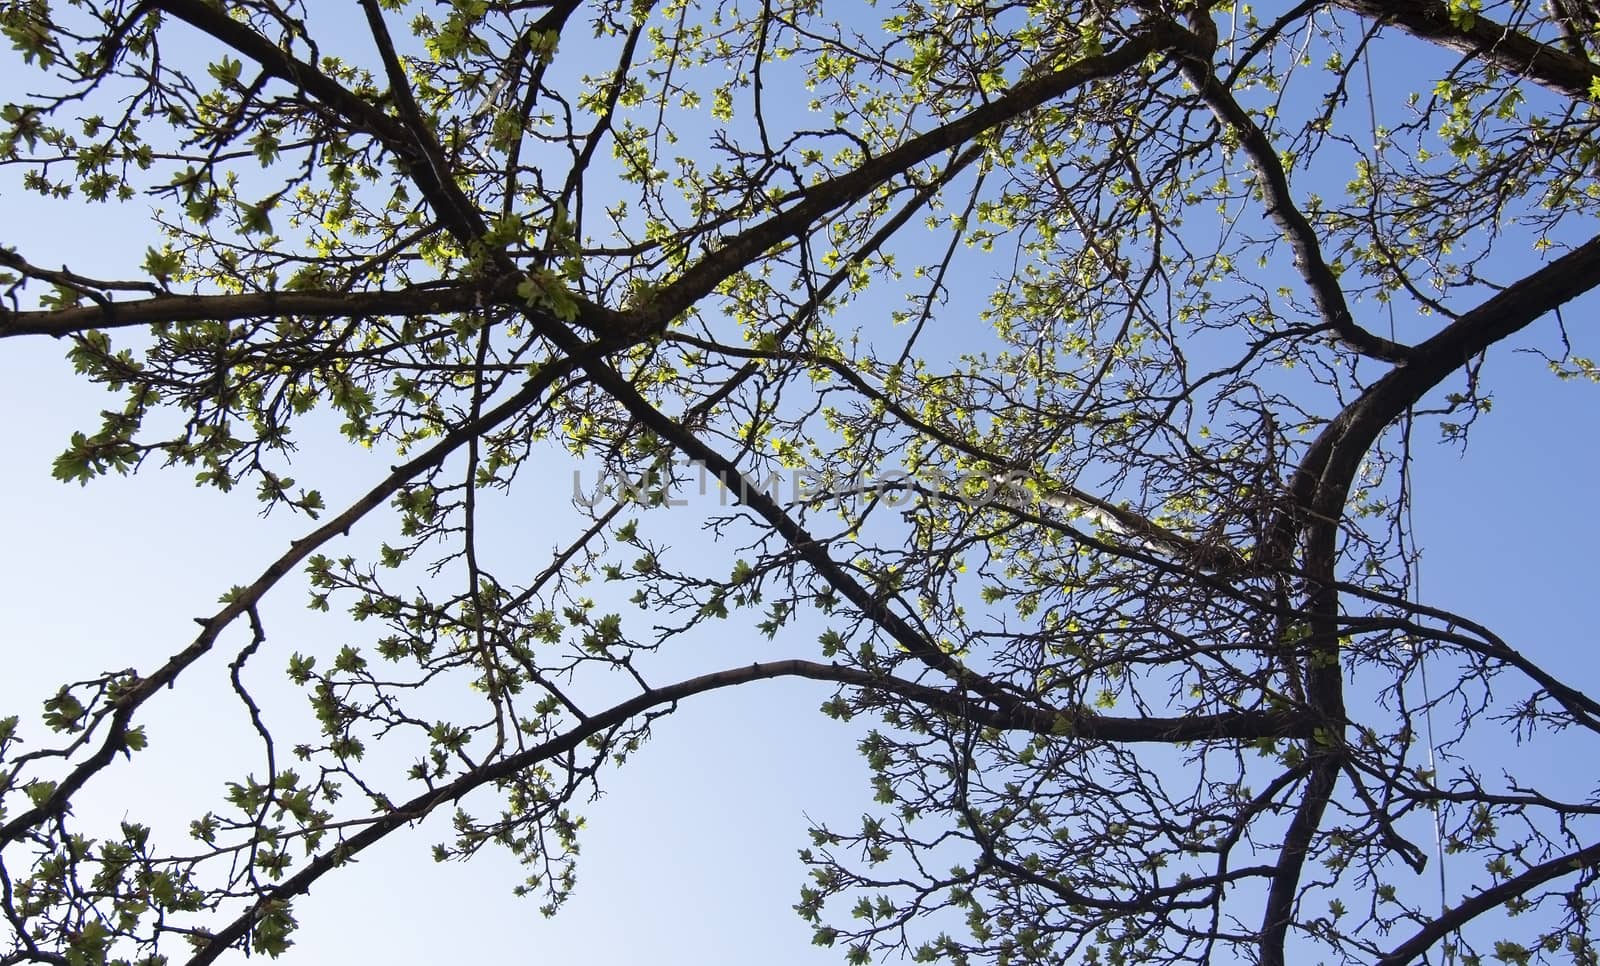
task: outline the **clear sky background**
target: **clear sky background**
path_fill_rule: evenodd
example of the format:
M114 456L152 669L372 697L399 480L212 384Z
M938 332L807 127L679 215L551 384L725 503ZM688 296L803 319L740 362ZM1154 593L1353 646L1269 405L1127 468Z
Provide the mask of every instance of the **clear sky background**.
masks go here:
M541 920L537 901L510 896L524 873L502 853L489 850L468 864L434 865L428 846L448 835L448 811L368 852L356 866L328 877L295 907L302 926L285 963L489 961L613 964L836 963L843 951L810 947L810 931L791 910L804 875L794 851L806 844L806 815L848 821L871 799L855 744L863 726L835 723L815 711L830 691L814 683L778 681L701 696L664 722L642 753L608 778L606 798L588 807L577 892L556 920ZM284 515L262 520L250 494L196 489L183 471L149 471L79 487L51 480L49 467L73 430L92 428L108 398L74 378L62 344L32 338L0 343L0 710L36 721L40 703L62 683L112 667L150 668L193 638L193 617L212 613L218 593L257 574L305 525ZM1435 425L1421 422L1415 480L1424 598L1478 619L1552 668L1593 684L1595 661L1592 609L1600 518L1594 512L1600 386L1556 380L1537 357L1497 347L1484 371L1496 399L1465 453L1437 443ZM167 847L180 850L187 822L220 802L220 782L259 764L229 760L230 750L254 747L243 710L226 692L227 662L242 639L236 627L217 651L150 706L151 749L131 766L122 762L80 799L79 816L113 823L126 814L168 831ZM120 209L41 203L0 179L0 243L23 244L30 259L94 275L130 276L152 238L141 200ZM290 713L309 717L281 676L290 651L327 654L370 635L307 610L298 580L280 585L264 610L270 641L251 673L268 692L278 686ZM336 507L392 459L305 432L295 474L320 485ZM754 660L813 655L817 624L803 619L769 642L754 634L695 639L704 649L678 659L686 673ZM502 536L526 545L532 571L563 531L549 525L572 487L567 467L540 477L529 496L526 531ZM1576 347L1594 346L1591 312L1567 313ZM1546 319L1516 343L1551 345L1554 322ZM365 551L376 542L359 528L346 545ZM0 54L0 88L9 86L10 55Z
M849 820L871 799L855 744L860 728L834 722L816 711L829 692L815 684L775 681L702 696L684 705L627 766L609 775L606 798L579 811L588 818L576 894L555 919L542 919L538 900L510 895L525 874L505 853L489 849L467 864L435 864L429 847L449 837L449 809L372 849L354 866L327 877L295 908L302 925L287 963L502 961L614 964L637 962L835 964L840 953L810 946L810 931L792 910L804 872L794 853L807 842L805 814ZM270 562L300 530L300 521L259 518L249 493L228 497L192 486L181 472L149 473L70 486L51 480L48 467L70 432L93 422L102 398L75 382L58 346L45 341L0 343L0 412L5 413L0 525L7 549L0 560L0 711L37 720L39 704L62 683L115 667L151 668L194 636L193 617L213 612L218 593ZM151 747L131 764L122 762L79 803L77 815L113 823L127 816L168 831L167 846L182 851L188 822L220 803L221 782L259 765L243 709L227 691L227 663L243 640L237 632L150 708ZM292 650L325 655L366 638L306 609L300 581L287 581L262 612L270 636L251 681L271 690ZM817 631L807 621L773 643L754 635L710 642L684 663L711 667L811 652ZM551 540L529 519L529 554ZM289 698L280 706L306 719L303 699ZM570 493L570 476L560 477L555 488ZM245 748L250 762L229 758Z

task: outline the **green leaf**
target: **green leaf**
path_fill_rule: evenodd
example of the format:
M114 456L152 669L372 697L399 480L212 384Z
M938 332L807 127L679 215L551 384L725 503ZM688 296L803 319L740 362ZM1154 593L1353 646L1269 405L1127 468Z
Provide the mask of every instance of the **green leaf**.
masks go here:
M55 782L51 781L36 780L28 782L22 789L35 807L43 806L54 792L57 786Z
M148 248L142 267L147 274L164 284L180 273L183 263L182 255L168 246L159 251L152 247Z
M208 72L220 85L227 87L237 83L241 73L243 65L241 61L225 55L220 61L211 64L208 68Z
M74 732L80 729L80 722L86 712L86 707L64 686L56 695L45 701L43 719L46 725L56 732Z
M143 725L128 729L124 735L124 746L130 752L135 752L143 750L147 747L148 739Z

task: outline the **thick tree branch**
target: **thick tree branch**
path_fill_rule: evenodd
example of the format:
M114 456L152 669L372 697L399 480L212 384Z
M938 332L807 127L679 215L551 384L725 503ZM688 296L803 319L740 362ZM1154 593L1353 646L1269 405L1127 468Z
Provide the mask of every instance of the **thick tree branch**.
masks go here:
M1579 100L1594 101L1593 85L1600 80L1600 66L1566 51L1537 41L1505 25L1475 13L1469 14L1465 25L1454 18L1447 4L1436 0L1337 0L1338 5L1377 21L1394 23L1413 35L1483 60L1524 77L1552 90Z
M0 338L27 335L44 335L60 338L93 329L107 329L163 323L202 321L228 321L253 318L294 316L304 318L370 317L468 311L488 305L520 305L513 282L507 281L492 286L457 283L446 286L358 292L301 292L269 291L223 295L168 295L66 309L16 312L0 309Z
M1182 69L1220 120L1234 130L1258 174L1266 203L1266 212L1287 236L1296 265L1307 285L1323 321L1345 345L1365 356L1392 362L1402 362L1410 357L1411 348L1373 334L1356 322L1337 278L1324 258L1315 228L1294 202L1287 175L1277 151L1263 131L1216 76L1211 60L1215 50L1201 42L1192 57L1185 58Z
M410 144L404 146L392 142L388 145L406 159L413 179L432 202L438 216L462 237L479 237L485 232L486 226L481 213L447 172L449 166L436 135L428 125L416 100L411 83L399 58L380 9L375 0L359 0L379 52L389 83L389 90L400 123L410 138Z
M1300 500L1316 515L1338 518L1361 460L1382 431L1436 386L1489 347L1529 325L1560 306L1600 286L1600 239L1599 235L1502 290L1424 342L1417 344L1413 361L1381 377L1325 428L1308 452L1290 490Z
M1290 488L1297 516L1280 535L1276 556L1284 560L1296 536L1303 532L1313 637L1335 641L1338 598L1334 569L1340 521L1359 465L1385 428L1445 378L1483 350L1600 283L1600 238L1595 239L1516 282L1416 347L1413 359L1379 379L1324 430L1302 461ZM1331 733L1313 751L1320 759L1285 841L1278 872L1273 881L1262 926L1261 957L1265 966L1280 966L1284 961L1284 945L1309 841L1325 809L1340 767L1336 735ZM1343 719L1342 668L1331 643L1308 655L1308 673L1313 709L1333 726Z
M644 692L591 717L556 738L468 772L449 783L418 795L325 851L214 935L188 962L189 966L207 965L245 937L268 903L290 900L306 892L319 878L405 825L421 820L442 803L458 801L479 787L510 778L535 765L574 750L593 737L602 734L647 711L719 689L784 677L797 677L898 694L922 704L989 726L1059 735L1059 716L1011 719L971 705L967 695L856 669L802 660L783 660L722 670ZM1183 718L1107 718L1085 711L1064 713L1074 722L1075 736L1115 741L1179 742L1224 736L1241 740L1289 735L1304 728L1289 716L1277 713L1239 712Z
M1331 754L1324 754L1314 765L1303 796L1284 835L1264 906L1259 945L1261 966L1284 966L1286 941L1298 895L1300 880L1310 847L1332 794L1340 769L1340 761Z
M1492 910L1544 883L1571 873L1600 866L1600 842L1532 867L1500 884L1483 890L1452 908L1428 924L1377 962L1374 966L1403 966L1422 955L1437 942L1453 933L1479 915Z
M196 0L155 0L153 7L193 26L255 62L265 73L300 88L348 121L354 128L374 136L406 164L407 171L430 202L438 219L473 238L482 235L486 229L480 213L453 179L446 176L432 159L427 144L428 138L351 91L315 67L297 59L248 26L228 16L221 8ZM397 100L409 96L409 89L402 72L401 83L391 93Z
M812 226L826 214L867 195L875 186L935 156L1084 85L1136 68L1148 55L1181 42L1185 31L1161 18L1139 25L1122 44L1096 56L1084 57L1059 70L1023 81L1004 93L948 123L916 137L883 154L865 161L853 170L809 188L801 202L732 237L661 290L649 305L636 312L637 324L648 330L657 330L714 290L719 283L742 269L766 251Z
M1277 561L1287 559L1308 513L1329 522L1338 520L1359 463L1383 430L1446 378L1495 343L1528 326L1546 314L1600 285L1600 240L1598 236L1513 283L1416 347L1412 361L1384 375L1334 417L1309 447L1289 485L1290 503L1270 530L1268 558Z

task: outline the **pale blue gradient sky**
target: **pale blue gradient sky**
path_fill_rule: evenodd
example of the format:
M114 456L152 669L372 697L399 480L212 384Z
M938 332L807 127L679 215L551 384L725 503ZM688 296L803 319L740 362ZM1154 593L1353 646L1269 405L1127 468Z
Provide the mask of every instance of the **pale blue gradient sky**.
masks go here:
M794 852L806 842L804 811L848 821L870 797L854 745L858 730L816 713L827 692L813 684L776 681L700 697L664 722L642 753L609 777L606 799L579 811L588 817L576 895L553 921L540 918L537 899L515 899L509 890L526 874L504 854L490 849L469 863L436 865L428 855L432 842L449 836L448 809L365 854L354 866L327 877L296 909L303 925L287 963L491 961L747 963L753 955L774 963L834 963L839 953L809 946L810 931L791 910L803 874ZM191 486L179 471L94 481L85 488L53 481L48 468L69 432L92 421L100 400L74 380L56 344L35 340L0 345L0 413L5 413L5 457L0 475L0 527L8 549L0 558L0 710L37 721L38 706L59 684L113 667L151 668L194 636L193 617L212 612L219 593L265 565L300 531L300 521L259 518L249 493L232 498ZM221 782L260 766L243 708L227 692L227 663L243 639L236 628L216 651L149 707L150 748L131 764L120 762L78 802L77 815L91 822L144 821L170 833L164 844L182 852L189 821L220 802ZM263 609L269 643L252 667L259 687L282 696L282 668L291 650L328 654L346 641L343 621L306 611L300 580L293 579ZM775 644L753 636L714 648L728 664L808 650L814 639L802 625ZM304 719L303 698L282 705ZM700 652L693 663L715 662L720 655ZM225 758L247 748L250 763Z
M855 746L861 727L837 724L815 712L829 690L812 683L769 682L696 698L658 728L654 740L607 784L608 797L581 810L589 819L575 896L555 920L541 921L536 902L510 896L523 873L501 853L488 851L467 865L434 865L428 847L449 832L447 813L394 838L320 884L295 910L303 926L285 963L488 961L612 964L837 963L843 951L812 948L809 930L791 910L804 874L793 854L805 843L805 814L849 822L871 798ZM283 515L262 521L250 494L195 489L181 470L64 486L48 470L72 430L92 428L105 398L76 381L58 343L29 339L0 342L0 528L8 551L0 556L0 710L35 719L39 703L61 683L111 667L152 667L193 637L193 618L211 612L218 593L260 571L304 525ZM1466 455L1436 443L1432 424L1420 424L1416 487L1425 597L1480 620L1551 667L1593 682L1596 648L1590 615L1600 520L1594 513L1600 386L1557 382L1536 358L1497 347L1485 372L1495 391L1495 411L1481 420ZM222 647L150 707L151 748L131 766L120 763L79 802L80 817L94 821L166 816L169 848L180 849L187 822L220 801L220 782L259 765L219 760L230 748L253 747L242 707L226 694L226 663L242 639L236 627ZM29 258L91 274L130 276L151 238L140 201L121 209L41 204L0 180L3 243L24 244ZM308 613L298 580L286 581L264 609L270 644L253 669L263 688L284 695L293 714L305 711L282 685L282 669L291 650L330 652L346 641L342 621ZM304 434L295 472L322 485L330 506L338 506L389 459ZM684 664L695 669L814 652L816 622L802 619L771 643L753 635L707 641ZM531 500L565 501L572 479L565 467L536 482ZM1591 311L1567 313L1578 348L1593 346ZM1550 345L1554 322L1547 318L1517 342ZM554 540L529 519L528 544L535 555ZM367 551L359 529L348 545ZM10 65L0 54L0 84Z

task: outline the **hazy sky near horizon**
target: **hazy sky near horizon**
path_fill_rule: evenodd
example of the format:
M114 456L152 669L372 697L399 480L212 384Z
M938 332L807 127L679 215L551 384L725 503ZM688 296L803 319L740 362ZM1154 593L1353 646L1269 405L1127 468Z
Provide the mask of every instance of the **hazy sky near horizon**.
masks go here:
M428 847L449 835L447 808L320 883L295 909L301 926L284 964L468 961L721 966L759 961L781 966L840 963L844 951L810 946L811 930L792 910L805 874L794 853L806 844L807 815L849 823L872 799L856 746L864 724L839 724L816 712L832 690L817 683L779 680L699 696L663 722L641 754L608 777L606 797L579 810L587 818L576 893L555 920L540 919L537 901L510 895L526 872L492 849L466 864L434 864ZM0 341L0 530L0 715L19 713L36 724L39 704L62 683L112 667L150 668L193 638L195 617L213 612L218 594L253 577L306 528L301 518L259 517L252 495L195 488L185 471L157 469L70 486L51 479L49 466L74 430L91 430L108 397L74 377L62 343L28 337ZM1518 345L1549 343L1554 321L1547 318L1510 345L1495 348L1484 374L1494 387L1495 410L1482 418L1465 453L1436 441L1436 425L1419 422L1415 493L1425 599L1476 617L1559 672L1593 682L1596 667L1592 617L1600 517L1590 512L1599 476L1600 385L1557 381L1536 356L1515 352ZM219 649L150 707L150 751L118 766L80 800L79 817L112 824L124 815L158 825L178 851L189 821L220 802L221 783L259 765L229 760L239 746L256 755L241 706L212 697L227 688L227 663L244 639L236 626ZM119 208L38 201L0 172L0 244L23 245L28 258L92 274L133 277L152 234L143 200ZM309 613L298 577L277 589L264 609L269 644L251 671L291 714L308 714L281 674L290 651L333 653L344 643L371 637L347 621ZM304 434L296 468L323 486L332 508L366 485L391 457ZM700 636L685 668L814 655L818 622L805 618L769 642L754 635ZM555 515L571 490L570 466L555 466L533 484L525 530L496 535L507 547L523 542L534 561L559 539L540 507ZM1595 346L1590 315L1568 315L1575 341ZM372 547L358 527L347 546L364 553ZM0 87L15 65L0 52Z

